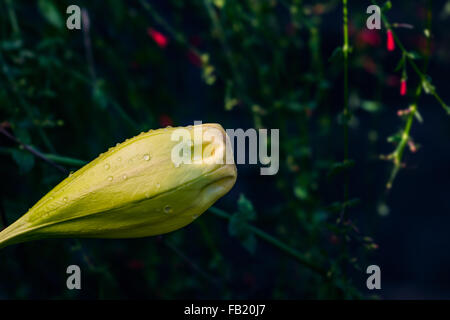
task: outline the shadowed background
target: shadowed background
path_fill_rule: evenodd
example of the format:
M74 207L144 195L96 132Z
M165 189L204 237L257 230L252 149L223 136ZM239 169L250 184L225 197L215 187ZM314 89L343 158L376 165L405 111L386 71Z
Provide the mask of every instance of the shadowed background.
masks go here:
M367 1L349 1L349 32L352 51L349 57L350 156L355 166L343 167L343 61L338 49L342 44L342 1L258 0L132 1L24 1L0 0L0 123L2 130L64 168L65 172L36 157L6 135L0 133L0 206L3 226L12 223L62 179L115 144L151 128L192 125L194 120L219 123L225 128L280 128L280 172L274 176L259 176L259 165L239 165L237 185L214 206L234 216L229 222L208 211L193 224L167 235L141 239L115 240L43 240L9 247L0 251L0 299L126 299L139 298L170 299L193 298L226 299L265 298L269 299L414 298L450 298L449 213L450 173L449 118L434 97L423 93L417 105L424 122L414 121L411 133L418 152L405 151L404 164L389 193L385 189L393 163L379 159L396 149L387 139L406 126L397 113L414 102L414 91L420 80L407 63L407 96L399 95L402 68L395 70L403 56L399 48L389 53L386 48L386 27L374 32L365 28ZM429 9L432 14L431 59L427 73L443 101L450 101L448 76L450 72L450 39L447 34L450 18L450 1L401 1L392 1L392 9L385 12L390 21L411 25L394 30L421 69L427 50L424 29ZM332 284L287 253L245 227L247 223L269 233L333 276ZM84 8L82 30L66 29L66 7L72 3ZM366 267L372 264L381 266L383 288L375 293L366 289ZM82 269L82 290L66 290L66 270L73 263ZM350 202L346 222L338 223L344 199L345 172L350 175Z

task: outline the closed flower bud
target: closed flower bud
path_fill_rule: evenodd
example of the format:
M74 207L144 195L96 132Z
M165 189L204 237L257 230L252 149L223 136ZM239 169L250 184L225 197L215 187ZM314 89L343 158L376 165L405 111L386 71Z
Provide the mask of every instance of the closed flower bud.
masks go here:
M400 95L402 96L406 95L407 91L407 84L406 79L402 79L400 85Z
M389 28L387 31L387 47L388 51L394 51L395 49L395 43L392 31Z
M23 216L0 233L0 248L11 244L44 238L81 237L96 238L132 238L163 234L186 226L205 211L232 188L238 175L234 162L222 161L231 149L225 132L221 126L216 124L203 124L184 128L166 128L146 132L117 145L65 179L41 199ZM200 160L191 163L173 164L173 149L181 143L173 138L175 130L183 130L194 142L189 144L191 149L201 148L202 156ZM193 137L199 132L204 136L215 131L214 139L204 139L199 141Z

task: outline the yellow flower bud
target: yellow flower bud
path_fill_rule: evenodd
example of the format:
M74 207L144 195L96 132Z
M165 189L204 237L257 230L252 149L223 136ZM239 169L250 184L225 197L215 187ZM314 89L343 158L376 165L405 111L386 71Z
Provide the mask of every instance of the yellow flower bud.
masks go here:
M230 190L236 181L237 173L234 162L227 161L226 156L230 150L227 134L219 124L203 124L189 127L159 129L143 133L112 148L65 179L41 199L23 216L0 233L0 248L11 244L44 238L75 237L104 238L132 238L163 234L188 225ZM173 161L174 150L193 151L187 155L194 160L194 150L200 150L201 157L189 163ZM190 139L187 148L177 148L181 143L177 134L181 129ZM213 136L214 139L197 139L198 132L202 136Z

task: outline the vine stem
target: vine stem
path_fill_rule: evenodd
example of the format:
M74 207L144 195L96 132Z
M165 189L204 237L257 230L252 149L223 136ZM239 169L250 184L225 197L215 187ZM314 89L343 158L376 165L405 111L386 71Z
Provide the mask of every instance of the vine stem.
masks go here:
M391 29L395 42L402 52L402 54L407 60L420 79L420 83L418 84L415 93L414 103L409 108L409 112L404 129L402 131L400 141L397 147L394 151L388 158L393 160L393 164L394 166L386 186L387 189L391 189L394 181L398 173L402 167L402 162L404 151L410 139L410 133L414 119L418 114L418 103L422 93L424 84L429 84L426 74L428 67L431 54L431 39L432 13L432 0L427 0L427 17L426 28L428 31L426 52L424 62L423 71L421 71L395 32ZM450 109L440 97L432 86L429 86L429 93L435 97L435 98L448 114L450 113ZM390 28L390 23L386 16L381 11L381 17L386 28ZM376 5L376 1L372 2Z
M258 228L252 225L248 224L247 225L248 230L260 238L276 247L286 254L293 258L303 265L307 267L311 270L326 278L327 278L327 272L322 268L311 262L301 253L273 236ZM222 210L215 207L210 207L208 210L217 216L224 219L229 220L231 219L231 215Z
M396 44L405 56L408 61L415 72L419 77L422 83L420 84L426 84L430 85L429 81L426 74L427 64L425 64L424 71L421 71L418 65L415 63L414 58L410 53L405 47L397 35L395 31L391 28L392 35ZM429 92L437 101L446 112L450 115L450 108L443 100L432 86L429 86ZM431 33L431 0L427 0L428 6L427 10L430 12L427 16L427 27L430 35L426 37L428 42L430 41ZM390 28L390 26L396 24L391 24L386 16L381 9L381 18L386 28ZM429 59L430 54L429 49L429 44L427 44L427 55L424 59ZM377 5L377 2L373 0L372 3Z
M0 127L0 133L2 134L12 141L16 143L24 149L32 154L36 157L46 162L57 169L61 172L66 174L67 170L56 163L43 154L32 147L26 144L25 144L1 126Z

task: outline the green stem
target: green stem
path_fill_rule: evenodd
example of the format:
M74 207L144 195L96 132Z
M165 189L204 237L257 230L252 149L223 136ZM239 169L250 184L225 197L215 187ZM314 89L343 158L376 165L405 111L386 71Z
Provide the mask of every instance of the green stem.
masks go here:
M13 36L17 38L20 37L20 29L18 24L17 19L13 5L11 0L5 0L5 1L7 8L10 22L13 33Z
M350 117L349 106L349 77L348 73L349 63L349 48L348 25L348 15L347 0L342 0L343 8L343 26L344 42L343 46L344 68L344 107L343 111L344 139L344 162L347 162L349 158L349 131L348 122ZM347 169L345 174L344 189L344 203L347 203L349 196L349 173ZM341 220L345 219L345 215L347 206L344 204Z
M298 261L298 262L324 277L328 277L326 271L322 268L311 262L301 253L295 249L287 245L283 242L273 236L254 226L247 223L248 230L260 238L271 244L279 249L286 254ZM229 220L231 219L231 215L220 209L213 207L207 209L217 216L221 218Z
M80 167L85 165L86 163L87 165L87 161L77 159L69 157L56 155L54 154L44 154L45 157L57 163L74 167Z
M402 166L403 155L406 147L410 139L410 134L413 122L418 112L418 103L423 91L423 85L424 81L428 82L426 74L431 54L430 48L431 44L430 37L427 37L427 48L422 72L420 69L411 57L409 53L393 30L391 29L393 35L396 43L402 52L402 53L410 63L413 69L418 75L421 81L416 88L414 103L410 106L408 115L404 129L402 130L401 139L396 149L392 154L393 163L393 168L390 177L386 186L388 190L391 189L395 179ZM427 18L426 27L431 35L432 15L432 0L427 0ZM450 110L439 96L433 88L430 92L444 108L450 114ZM382 14L383 21L386 27L389 28L390 24L387 18Z

